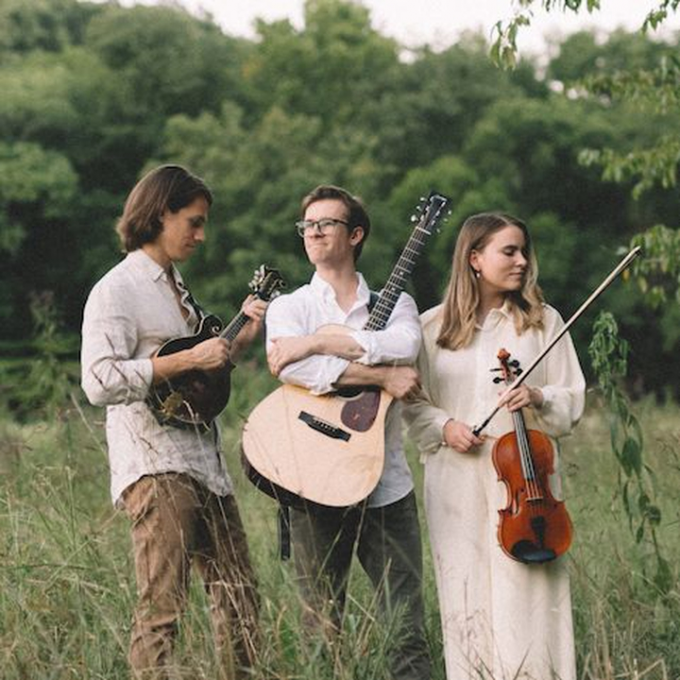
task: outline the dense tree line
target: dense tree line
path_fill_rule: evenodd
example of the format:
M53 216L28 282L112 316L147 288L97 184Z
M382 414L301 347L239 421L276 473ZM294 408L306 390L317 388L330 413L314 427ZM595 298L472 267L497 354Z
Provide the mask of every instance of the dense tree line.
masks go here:
M3 339L28 339L32 332L29 304L32 296L51 290L66 328L76 333L84 300L91 285L119 256L112 228L127 190L147 167L162 162L181 162L206 178L217 194L204 249L187 265L187 275L202 302L225 317L233 313L254 268L263 261L279 267L293 286L308 278L309 270L293 226L300 197L319 182L339 183L364 197L376 224L361 263L373 287L380 287L410 230L409 218L420 195L434 187L452 197L452 217L433 240L413 279L413 291L422 310L437 302L447 278L453 244L462 219L473 212L500 209L527 220L535 237L541 264L541 282L549 300L567 316L617 262L620 250L634 235L658 223L676 224L678 193L652 187L633 199L633 177L618 183L605 181L597 164L583 164L583 150L608 148L623 155L663 135L678 140L680 123L674 109L643 113L630 103L583 89L583 79L611 77L632 64L651 69L674 57L678 41L662 42L640 34L613 33L603 42L586 32L564 39L546 66L524 59L511 71L499 70L489 58L489 44L473 33L440 52L427 46L411 51L372 28L369 11L360 4L341 0L306 0L304 29L296 29L288 21L258 22L254 41L226 36L209 17L195 18L177 6L133 7L62 0L0 0L0 318ZM671 359L678 342L680 314L675 303L652 311L633 286L618 283L601 302L615 311L632 343L632 371L642 389L658 391L680 383L680 365ZM574 330L584 363L592 313Z

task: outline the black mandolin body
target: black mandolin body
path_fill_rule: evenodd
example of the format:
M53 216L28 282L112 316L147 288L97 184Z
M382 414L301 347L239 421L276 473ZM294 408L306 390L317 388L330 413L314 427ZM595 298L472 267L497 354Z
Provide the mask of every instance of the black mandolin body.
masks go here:
M210 424L226 406L229 400L231 388L231 375L234 365L229 362L224 368L208 372L196 370L190 371L155 385L147 400L158 421L163 424L186 428L208 428ZM223 325L220 319L214 315L208 315L203 319L196 334L171 340L160 347L155 356L165 356L190 349L202 342L220 335Z

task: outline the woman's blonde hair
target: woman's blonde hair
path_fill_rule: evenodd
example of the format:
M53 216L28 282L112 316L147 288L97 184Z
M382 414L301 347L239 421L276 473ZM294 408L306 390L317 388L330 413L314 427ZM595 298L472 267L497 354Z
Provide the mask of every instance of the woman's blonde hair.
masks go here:
M509 292L507 296L514 318L516 330L520 334L530 327L543 327L543 294L537 283L538 267L527 226L521 221L505 213L481 213L468 218L461 227L453 255L451 277L443 300L442 321L437 343L441 347L454 350L468 346L472 340L476 324L476 314L480 299L478 281L470 262L471 252L482 252L495 233L508 226L516 226L522 230L525 240L526 272L521 290Z

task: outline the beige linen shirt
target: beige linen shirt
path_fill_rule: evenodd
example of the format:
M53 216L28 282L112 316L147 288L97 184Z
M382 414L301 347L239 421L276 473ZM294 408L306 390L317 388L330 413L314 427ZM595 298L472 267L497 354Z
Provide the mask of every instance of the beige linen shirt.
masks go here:
M173 265L172 272L181 295L181 303L190 314L184 319L168 276L161 266L140 249L131 253L96 284L90 294L85 307L82 331L82 386L91 404L107 407L106 432L111 475L111 495L115 505L125 489L143 476L168 472L187 473L219 496L233 492L232 483L222 463L219 433L215 424L206 433L159 424L144 401L151 385L153 372L151 358L161 345L172 338L194 334L198 319L180 275Z
M470 345L454 352L437 347L436 341L441 323L441 305L422 314L423 344L417 363L426 397L409 404L404 413L411 437L418 446L422 456L435 453L443 446L443 427L450 418L471 426L480 425L494 408L505 385L492 382L499 366L497 354L504 347L525 369L565 324L558 312L548 305L544 305L544 324L542 330L532 329L519 336L515 330L513 317L507 304L501 308L491 310L482 326L478 327ZM524 409L527 426L542 430L551 437L558 438L569 433L580 418L584 409L585 382L571 338L567 333L556 345L526 380L526 385L542 389L544 401L540 409ZM484 432L487 436L496 437L513 429L512 417L506 409L501 409Z

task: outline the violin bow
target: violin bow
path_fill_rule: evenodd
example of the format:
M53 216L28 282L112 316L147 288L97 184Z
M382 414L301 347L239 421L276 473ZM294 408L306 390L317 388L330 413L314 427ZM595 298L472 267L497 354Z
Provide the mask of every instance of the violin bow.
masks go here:
M544 349L511 385L499 396L499 402L482 424L473 428L473 435L478 436L482 432L500 409L503 401L511 391L519 387L559 340L567 333L569 329L582 314L604 291L623 270L627 268L640 253L641 246L634 247L579 308L565 324L564 326L548 344Z

